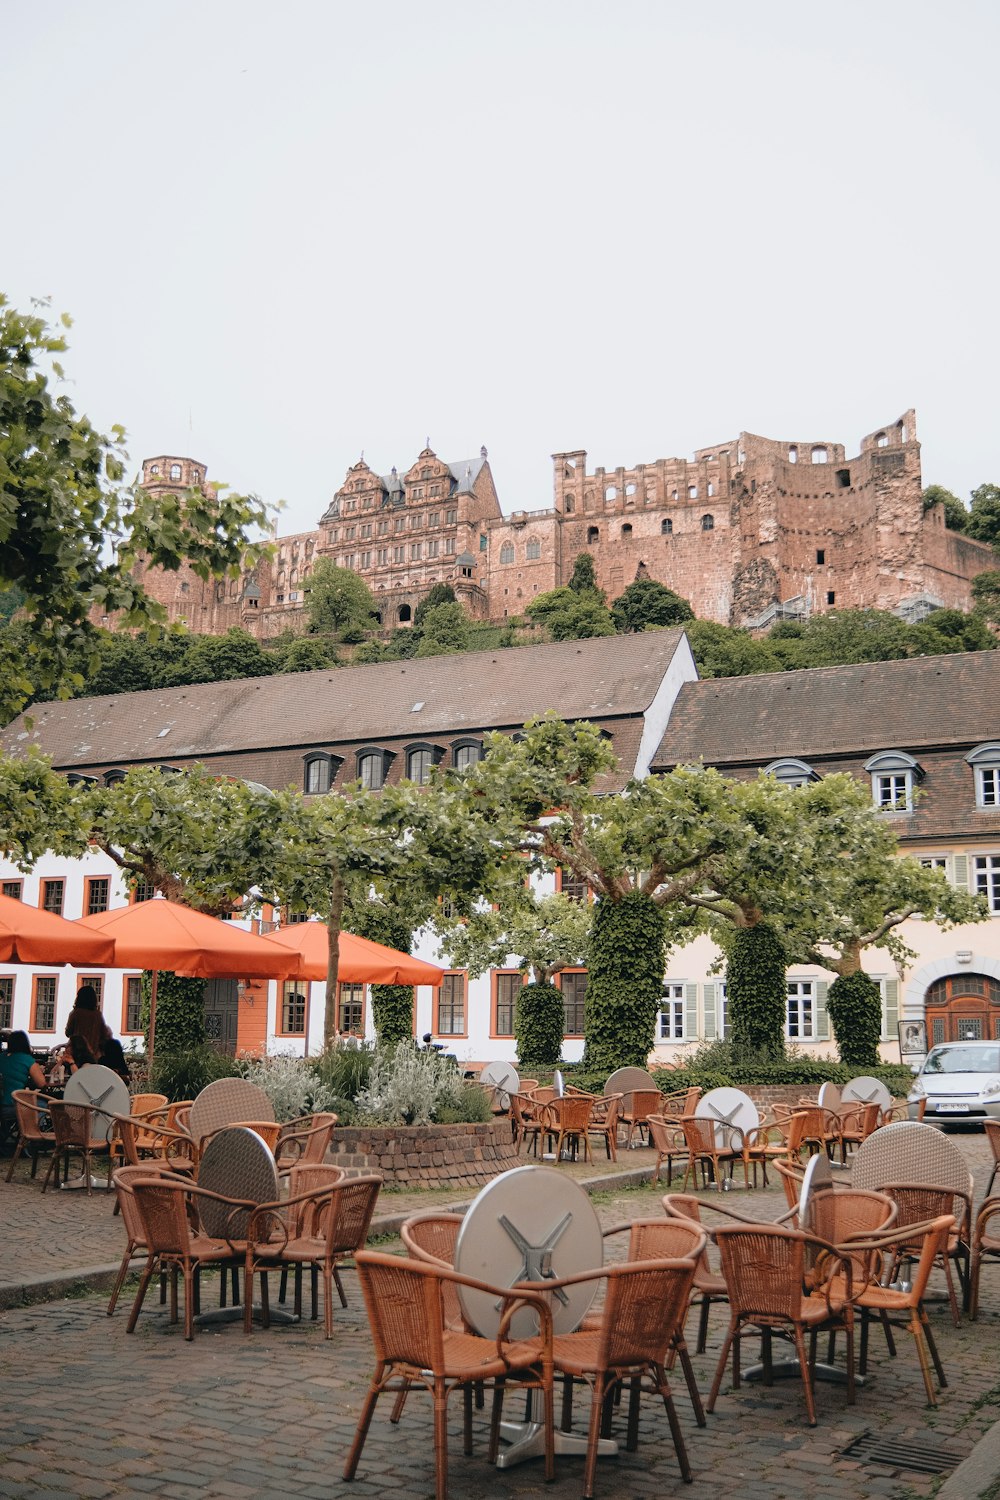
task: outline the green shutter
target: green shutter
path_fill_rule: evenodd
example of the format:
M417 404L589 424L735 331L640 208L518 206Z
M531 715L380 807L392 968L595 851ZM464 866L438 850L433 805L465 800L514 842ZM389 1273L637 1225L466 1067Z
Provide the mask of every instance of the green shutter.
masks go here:
M707 982L703 987L704 1029L704 1036L706 1040L713 1040L717 1038L716 984Z
M891 1041L898 1040L899 984L898 979L885 979L883 983L884 1025L884 1039Z
M969 860L967 855L963 853L956 853L953 858L953 884L957 887L964 890L969 890Z
M817 1040L830 1040L830 1023L827 1008L827 994L830 982L821 979L816 981L815 988L815 1005L816 1009L814 1031Z
M697 984L688 982L685 986L685 1007L684 1030L685 1040L694 1040L698 1039Z

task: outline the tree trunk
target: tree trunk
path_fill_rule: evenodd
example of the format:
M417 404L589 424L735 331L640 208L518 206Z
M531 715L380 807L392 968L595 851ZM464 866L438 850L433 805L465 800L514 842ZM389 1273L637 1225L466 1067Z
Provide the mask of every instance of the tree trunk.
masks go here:
M324 1051L334 1047L339 1040L338 1013L338 990L340 947L339 943L344 905L344 882L338 874L332 880L329 911L327 920L329 945L324 1018Z

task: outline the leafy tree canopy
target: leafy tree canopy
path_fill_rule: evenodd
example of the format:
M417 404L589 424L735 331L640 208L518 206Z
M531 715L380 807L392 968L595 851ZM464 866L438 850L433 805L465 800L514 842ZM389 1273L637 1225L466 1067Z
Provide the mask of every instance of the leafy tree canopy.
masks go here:
M574 590L567 586L539 595L527 605L526 614L537 624L544 625L553 641L562 641L612 635L616 632L614 623L602 595L595 590Z
M975 613L989 624L1000 627L1000 570L990 570L977 575L972 581L972 589Z
M621 633L640 632L652 626L661 627L675 626L694 619L693 612L688 602L668 588L648 577L641 577L632 582L612 605L611 612L616 629Z
M748 675L764 672L776 672L784 668L767 637L753 637L747 631L704 620L693 620L685 628L701 679Z
M567 586L576 593L601 592L598 588L593 557L588 551L576 555L573 571Z
M97 638L90 612L118 615L125 626L158 635L166 624L166 610L149 597L132 572L141 555L151 567L175 571L187 561L199 577L221 576L256 562L268 545L250 540L251 531L268 526L270 511L255 498L192 490L181 496L147 496L137 485L124 485L124 430L117 426L105 437L52 386L65 378L57 357L67 348L63 332L50 327L43 314L21 315L0 295L0 596L16 588L28 627L25 656L0 679L0 718L9 719L41 688L51 688L64 697L81 682L73 663L74 653L90 654Z
M233 627L222 636L201 636L192 640L183 656L172 669L165 673L165 685L172 686L271 675L278 665L274 658L265 652L257 640L239 627Z
M310 630L315 633L332 635L343 641L353 637L361 640L372 627L376 611L374 599L371 591L360 575L349 569L338 567L331 559L323 557L317 560L310 575L306 609Z
M946 528L957 531L966 531L969 516L969 511L966 505L950 491L940 485L930 485L924 489L922 497L924 511L936 504L941 504L944 510Z
M491 891L492 902L478 904L466 917L446 924L436 923L451 965L478 977L493 968L506 968L511 962L537 984L549 984L553 975L570 966L586 965L593 906L558 894L540 895L524 882L523 862L515 859L504 864Z
M426 657L461 652L468 649L469 639L469 618L459 602L444 602L427 610L424 614L416 657Z
M268 654L274 663L271 670L276 669L282 673L310 671L340 666L340 660L334 642L328 638L324 639L317 636L294 637L272 649Z
M458 601L452 585L444 583L436 583L431 588L426 596L417 605L414 614L414 626L418 628L423 625L427 613L443 604L452 604Z
M966 534L973 539L989 543L995 547L1000 547L1000 486L990 483L980 486L971 492L971 508L965 529Z
M787 671L811 667L906 658L909 653L908 626L889 611L870 609L837 611L816 615L805 622L784 621L775 625L768 638L770 646Z

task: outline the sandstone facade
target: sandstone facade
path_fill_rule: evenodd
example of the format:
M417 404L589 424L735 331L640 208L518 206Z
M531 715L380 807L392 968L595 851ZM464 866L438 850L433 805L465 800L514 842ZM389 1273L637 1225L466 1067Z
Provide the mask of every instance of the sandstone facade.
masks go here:
M855 457L830 440L777 441L748 433L697 452L693 457L588 472L585 450L555 453L553 504L540 510L502 511L484 447L476 460L446 463L428 445L404 473L378 474L362 459L351 468L314 531L276 537L276 556L239 580L205 583L186 568L175 574L147 573L144 581L174 619L182 618L197 632L219 633L237 624L264 638L302 625L309 572L321 555L361 574L372 589L384 629L407 625L433 583L449 582L472 618L501 621L520 615L535 596L568 582L578 553L591 552L599 583L611 601L636 577L651 576L688 600L698 617L760 631L778 618L856 607L877 607L918 617L935 606L969 609L971 578L995 564L991 548L947 529L940 505L924 511L919 444L914 411L864 437ZM199 461L162 455L143 463L143 485L155 495L207 483Z

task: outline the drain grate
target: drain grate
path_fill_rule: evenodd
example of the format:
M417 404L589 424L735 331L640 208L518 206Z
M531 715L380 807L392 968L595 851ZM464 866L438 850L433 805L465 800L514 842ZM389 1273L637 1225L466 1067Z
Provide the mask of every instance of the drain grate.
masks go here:
M895 1468L923 1474L938 1474L946 1472L957 1466L966 1455L957 1453L944 1447L905 1440L895 1441L869 1433L860 1436L842 1451L842 1457L848 1457L866 1464L885 1464Z

